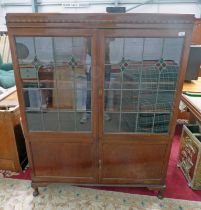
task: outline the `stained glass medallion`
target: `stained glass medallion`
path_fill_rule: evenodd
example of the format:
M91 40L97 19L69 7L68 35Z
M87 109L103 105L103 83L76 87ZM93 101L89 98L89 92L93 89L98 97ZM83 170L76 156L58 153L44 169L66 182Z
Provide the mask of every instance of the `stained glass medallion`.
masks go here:
M120 63L120 71L123 72L126 70L127 70L128 64L125 60L123 56L122 59Z
M72 68L72 71L78 64L76 60L75 60L74 56L69 56L67 60L68 65Z
M162 70L166 69L167 64L166 63L163 58L160 58L156 64L157 69L161 71Z
M36 70L38 70L40 68L41 64L38 58L36 57L38 56L35 56L33 62L32 62Z

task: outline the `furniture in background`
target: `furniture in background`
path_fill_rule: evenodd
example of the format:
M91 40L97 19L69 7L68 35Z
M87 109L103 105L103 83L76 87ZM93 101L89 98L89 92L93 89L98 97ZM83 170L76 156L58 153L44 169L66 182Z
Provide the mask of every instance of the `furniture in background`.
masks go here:
M201 45L192 45L191 44L190 49L188 60L188 63L186 71L185 80L187 82L191 82L191 80L197 80L200 73L201 61Z
M189 186L193 189L201 189L201 127L198 125L193 124L195 125L185 125L184 124L182 133L181 138L179 153L177 165L182 171L188 182Z
M121 185L147 187L154 190L159 190L159 198L165 188L165 180L176 121L189 50L194 19L193 15L139 14L8 14L6 18L14 66L23 127L26 139L29 161L32 171L32 186L34 190L34 196L38 195L38 186L43 186L53 182L64 182L97 185ZM39 74L41 65L44 69L51 65L52 78L41 80ZM31 103L33 98L37 99L35 104ZM30 68L27 73L26 65Z
M1 54L0 56L0 88L7 89L15 86L15 81L14 74L13 65L10 63L2 63Z
M21 127L20 120L20 114L16 91L15 91L9 95L7 95L4 99L0 100L0 169L5 170L9 170L18 172L22 170L28 163L25 144L25 141Z
M182 94L181 99L182 102L186 105L187 109L186 113L188 113L187 121L188 119L190 124L191 123L192 123L196 121L196 120L200 122L201 122L201 97L189 96L192 95L200 94L201 90L201 77L199 77L198 80L192 80L191 83L185 82L183 85L183 92L187 92L190 94L188 95Z
M5 63L12 63L11 56L9 41L7 34L7 32L5 31L2 32L1 30L0 35L0 54L2 58L2 62Z
M15 82L14 75L13 67L11 59L11 55L10 50L8 37L6 34L6 32L2 32L4 33L0 33L0 88L7 89L12 87L15 86ZM1 91L0 89L0 93L1 95Z
M201 90L201 78L198 78L198 80L194 80L190 83L184 83L183 88L184 93L181 98L182 102L186 105L189 115L188 119L190 124L184 125L182 133L177 165L182 171L188 182L189 186L193 189L201 189L201 175L200 177L201 171Z
M200 19L196 19L194 25L192 36L192 44L195 45L201 45L201 19L199 18ZM199 77L201 77L201 66L200 68Z

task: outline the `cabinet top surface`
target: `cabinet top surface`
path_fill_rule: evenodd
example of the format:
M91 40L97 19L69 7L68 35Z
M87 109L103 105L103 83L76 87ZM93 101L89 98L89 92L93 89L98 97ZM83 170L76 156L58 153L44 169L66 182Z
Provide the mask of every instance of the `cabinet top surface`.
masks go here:
M38 14L32 13L9 13L6 15L7 25L14 23L87 23L110 24L164 24L190 24L194 23L195 19L193 15L187 14L156 14L140 13L136 14L130 13L118 13L114 14L102 13L71 13L66 14L56 13L36 13Z

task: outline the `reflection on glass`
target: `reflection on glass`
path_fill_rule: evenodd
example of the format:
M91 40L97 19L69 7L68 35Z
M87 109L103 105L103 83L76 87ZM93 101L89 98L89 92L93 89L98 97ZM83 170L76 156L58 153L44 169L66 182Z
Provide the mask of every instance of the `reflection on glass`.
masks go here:
M41 131L43 130L42 117L42 113L38 112L33 112L33 111L31 112L27 111L26 114L27 119L28 127L30 131Z
M75 112L68 112L60 111L59 113L60 125L60 129L63 131L75 131Z
M140 113L138 116L137 128L137 132L144 133L151 133L152 131L153 122L154 118L154 114L150 113Z
M90 131L91 129L91 112L87 111L89 112L77 112L76 119L77 130L82 131Z
M167 133L169 128L170 116L170 114L164 113L159 113L161 114L157 114L155 115L154 126L154 132L157 133Z
M175 91L159 91L158 94L156 106L156 111L160 111L161 112L166 111L170 112L172 109L172 102L174 99Z
M43 112L43 117L45 130L48 131L57 131L59 127L57 126L59 126L58 121L58 112L50 111L52 112L47 111L45 112Z
M42 89L40 90L41 94L41 101L42 99L41 109L57 109L57 106L54 100L54 95L53 95L55 91L55 89Z
M163 49L163 39L161 38L145 38L144 42L144 46L143 59L145 61L155 61L162 57Z
M162 70L160 74L160 78L159 89L162 90L174 90L176 89L176 85L177 81L176 79L178 75L179 65L175 63L171 62L171 64L170 64L165 68L167 69Z
M123 90L121 94L122 94L122 98L121 111L124 112L128 112L137 111L138 105L138 99L139 91L131 90Z
M136 127L136 120L137 116L136 114L128 113L122 113L121 124L121 132L135 132L136 130L135 131Z
M20 68L20 74L23 82L25 106L26 106L27 118L30 130L35 131L39 130L50 131L55 131L59 130L64 131L91 131L91 115L92 117L91 102L92 85L91 76L92 72L91 65L91 38L83 37L16 37L17 54ZM43 129L39 128L35 125L38 119L40 120L39 125L43 124ZM30 122L33 117L33 124Z
M108 111L112 112L117 111L121 110L120 109L120 95L119 90L105 90L105 110Z
M132 66L130 65L131 68L123 73L123 81L122 88L125 89L139 89L140 79L141 66L137 65L139 66Z
M104 115L108 113L110 121L107 121L104 116L104 132L128 132L151 133L167 133L169 128L169 123L174 100L180 61L183 43L183 38L139 38L124 37L120 38L106 38L105 45L105 71L104 94Z
M156 91L148 90L142 90L140 91L139 100L139 111L142 112L146 112L150 111L151 112L155 110L156 99L157 97L157 93Z
M29 89L24 89L24 95L25 107L33 111L40 110L40 109L42 105L42 100L40 90L37 88L27 88Z
M23 88L26 88L24 89L29 88L38 88L38 82L34 80L23 80Z
M118 113L111 113L105 112L104 115L104 131L107 132L119 132L119 128L120 116Z

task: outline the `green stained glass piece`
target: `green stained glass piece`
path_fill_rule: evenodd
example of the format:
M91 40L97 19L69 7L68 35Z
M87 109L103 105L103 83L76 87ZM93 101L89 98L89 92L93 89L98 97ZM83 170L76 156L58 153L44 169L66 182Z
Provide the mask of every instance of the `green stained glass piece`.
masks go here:
M120 64L120 71L123 72L126 70L127 70L128 64L125 60L124 57L123 57Z
M77 65L77 63L74 57L72 56L69 57L67 62L70 67L75 68Z
M156 66L159 67L160 65L159 61L158 63L157 61Z
M166 68L167 64L165 62L163 58L162 58L154 65L158 68L157 69L161 71L161 70Z
M38 71L38 69L39 69L41 65L37 57L35 55L33 62L32 62L36 70Z

